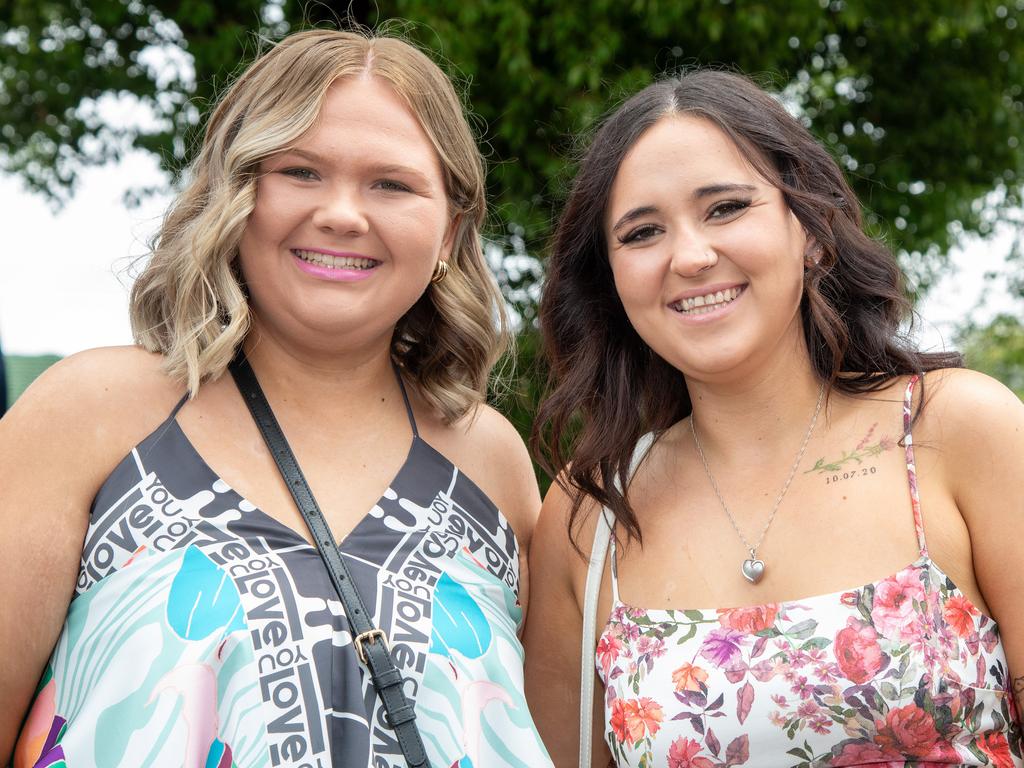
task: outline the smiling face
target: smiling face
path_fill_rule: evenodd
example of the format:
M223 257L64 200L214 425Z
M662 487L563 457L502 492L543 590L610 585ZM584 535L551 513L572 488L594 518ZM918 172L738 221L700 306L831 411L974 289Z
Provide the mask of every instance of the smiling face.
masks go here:
M451 246L449 208L440 161L421 125L390 85L377 77L349 77L335 82L327 92L317 123L287 149L261 163L255 203L239 245L239 259L257 326L279 337L322 348L350 347L390 340L395 325L424 292L439 258L448 258Z
M749 374L771 356L805 349L799 311L807 237L777 188L760 176L726 134L708 120L671 114L658 121L633 146L623 160L611 188L604 225L609 258L616 289L631 324L647 344L661 357L693 380L728 379Z

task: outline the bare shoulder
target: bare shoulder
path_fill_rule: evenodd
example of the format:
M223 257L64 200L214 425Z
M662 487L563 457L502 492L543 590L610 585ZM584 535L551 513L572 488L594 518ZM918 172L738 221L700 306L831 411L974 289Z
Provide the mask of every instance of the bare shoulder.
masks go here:
M428 439L450 459L490 497L509 521L525 550L528 545L540 506L540 497L532 464L523 440L513 425L495 409L486 405L481 405L451 426L431 425Z
M982 373L967 369L944 369L928 373L925 377L924 397L925 405L920 420L922 428L944 442L955 437L955 444L967 447L1021 433L1024 428L1024 404L1015 394L999 381Z
M162 371L162 358L135 347L109 347L89 350L67 357L47 369L19 398L3 420L3 432L16 443L44 441L50 451L59 452L65 460L72 460L79 454L91 464L102 464L105 458L119 457L162 421L184 391Z
M568 584L580 607L582 607L589 556L592 549L596 532L600 507L595 500L588 496L583 498L575 515L572 514L573 496L559 482L553 482L545 496L535 533L534 545L531 551L531 564L536 560L544 560L548 565L548 572L559 574L559 580Z
M923 441L938 448L942 467L950 487L955 493L966 484L975 484L980 477L989 477L994 482L1013 479L1009 476L997 479L993 473L1007 472L1019 474L1024 456L1024 403L1003 384L985 374L965 369L948 369L929 373L925 376L924 407L915 430L915 442Z

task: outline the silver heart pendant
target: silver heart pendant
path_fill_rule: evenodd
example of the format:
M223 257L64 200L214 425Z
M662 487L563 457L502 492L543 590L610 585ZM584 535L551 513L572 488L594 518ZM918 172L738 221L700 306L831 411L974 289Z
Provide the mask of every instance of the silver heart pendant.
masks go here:
M741 569L743 576L750 582L755 584L760 581L763 576L765 568L764 562L759 559L746 559L743 563Z

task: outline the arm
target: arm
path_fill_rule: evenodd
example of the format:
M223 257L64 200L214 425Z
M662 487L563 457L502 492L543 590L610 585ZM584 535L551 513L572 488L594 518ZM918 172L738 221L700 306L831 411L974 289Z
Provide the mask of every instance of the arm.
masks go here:
M136 426L140 416L132 414L145 399L147 384L164 377L125 367L130 358L158 372L149 355L133 350L98 350L66 359L47 370L29 389L0 422L0 604L3 608L0 628L0 766L9 764L17 734L64 621L76 581L91 502L102 481L130 447L124 436Z
M1007 686L1015 692L1019 712L1024 712L1024 540L1024 404L1011 392L993 379L971 371L950 371L940 380L927 407L936 409L927 418L943 422L942 433L949 436L944 447L944 467L953 497L969 530L974 568L981 593L1000 629L1009 667Z
M525 633L526 659L526 693L535 722L557 768L576 768L579 758L579 726L582 618L582 601L587 562L573 548L569 538L567 519L570 503L563 490L553 483L544 501L530 553L530 563L534 586L531 610ZM604 741L603 685L596 679L594 690L593 766L608 766L610 754ZM597 516L591 513L579 530L579 541L582 548L589 551ZM598 608L598 627L609 610L608 570Z

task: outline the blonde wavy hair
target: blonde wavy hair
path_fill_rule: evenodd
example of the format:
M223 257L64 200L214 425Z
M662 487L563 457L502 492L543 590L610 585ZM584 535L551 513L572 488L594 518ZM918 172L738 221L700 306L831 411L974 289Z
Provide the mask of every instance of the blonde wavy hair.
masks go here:
M222 375L250 328L250 309L237 267L238 244L255 204L259 163L289 146L315 123L329 87L339 78L370 75L385 79L417 118L441 160L450 215L456 226L447 277L431 286L398 323L393 336L392 355L425 400L450 424L483 401L491 369L509 344L503 298L483 256L480 231L486 212L483 162L460 101L449 79L426 55L401 39L334 30L311 30L289 35L255 60L225 92L209 119L201 149L191 167L188 183L166 215L146 265L131 289L130 312L134 338L144 349L164 354L166 371L194 396L202 382Z

